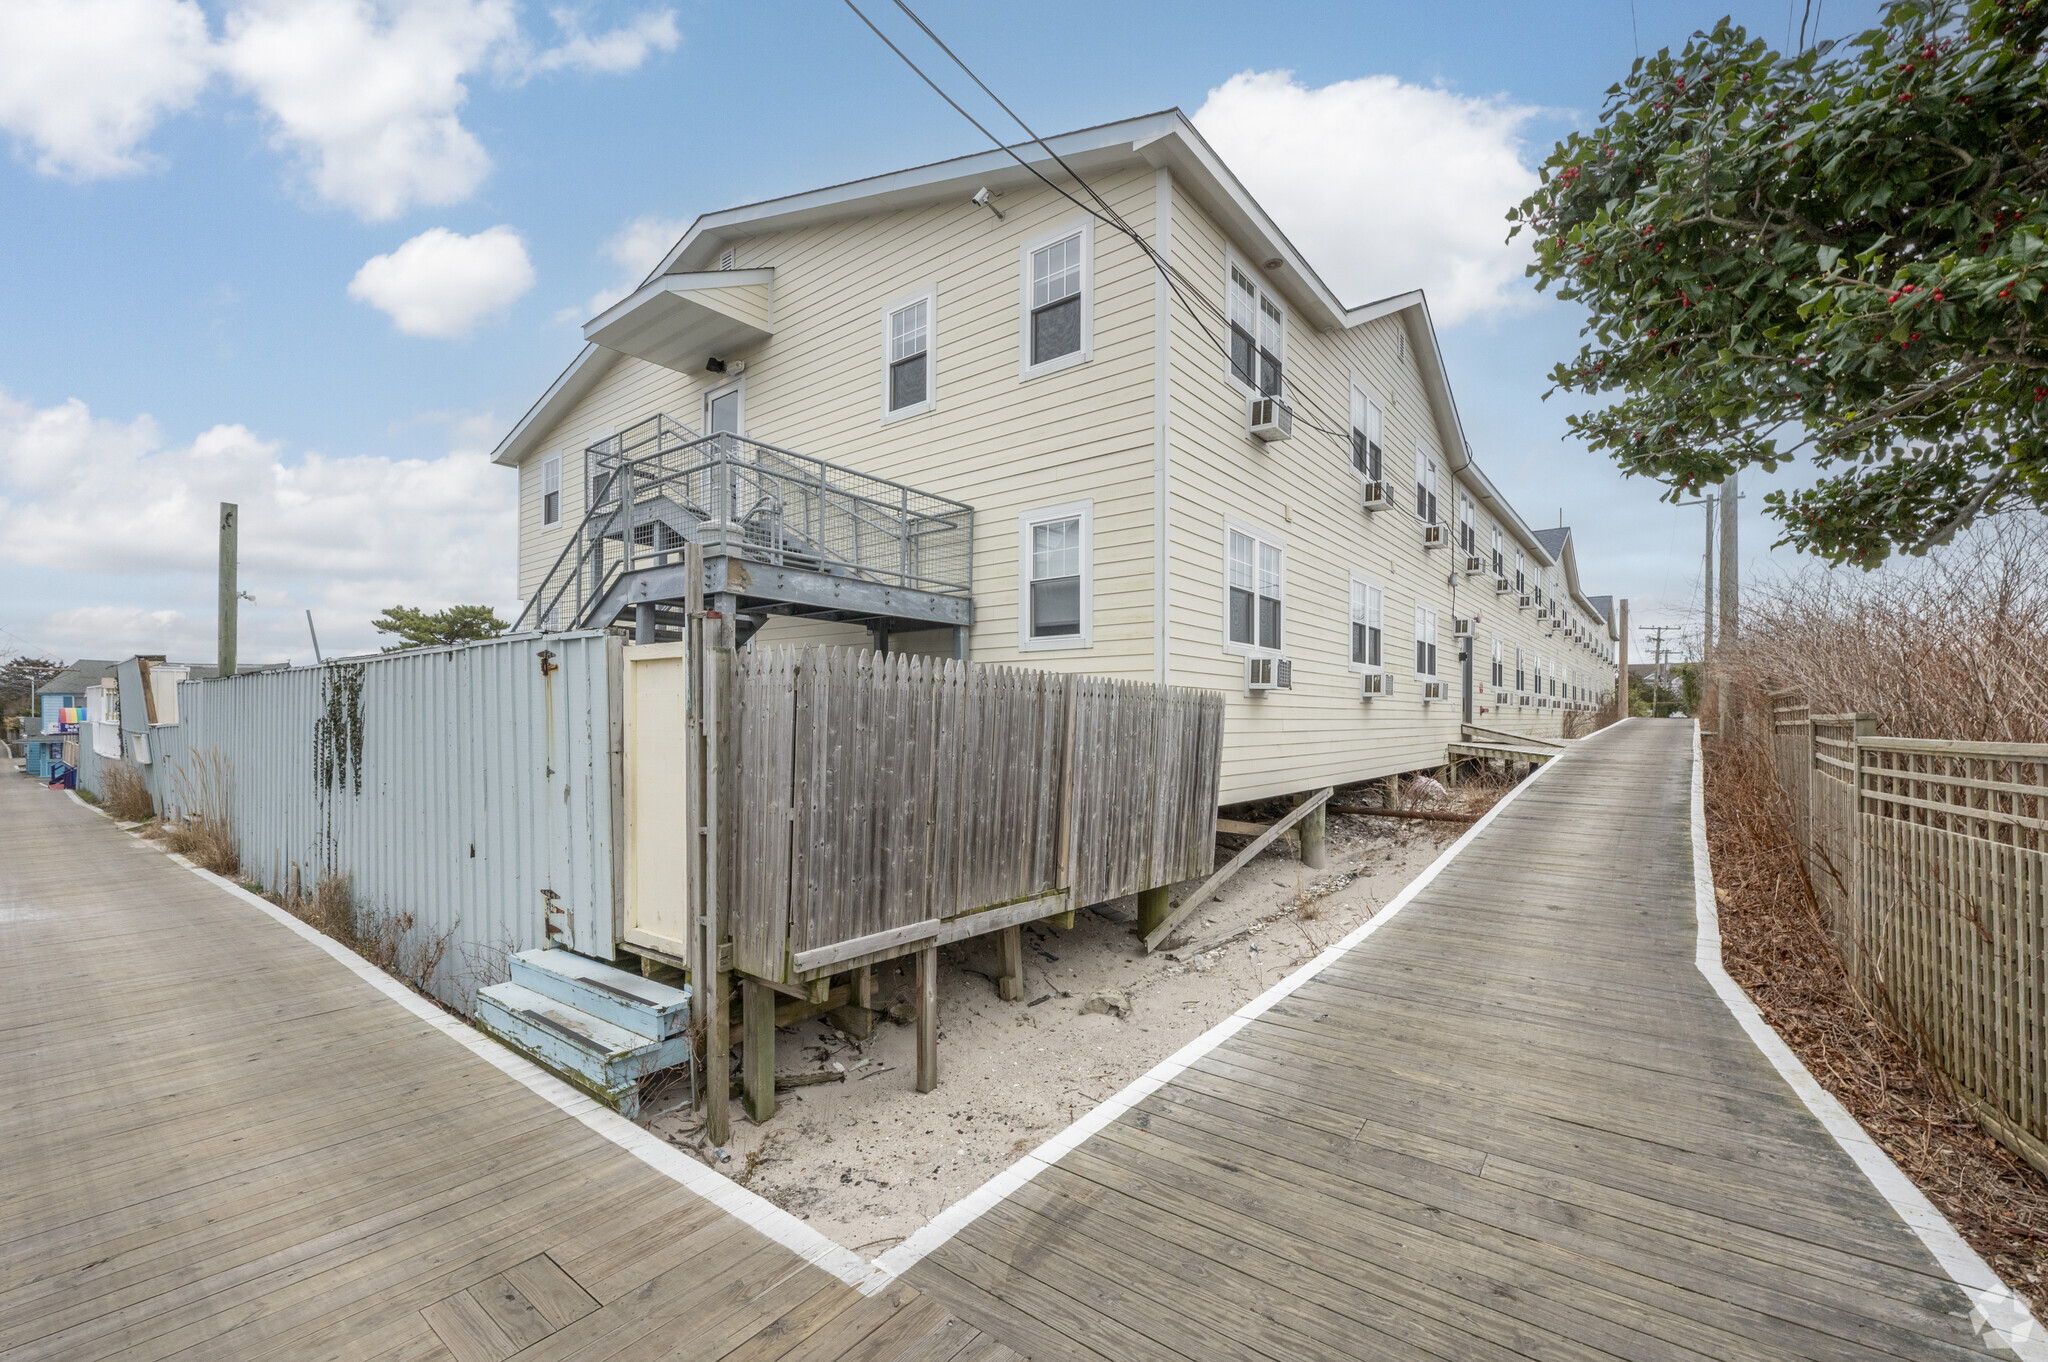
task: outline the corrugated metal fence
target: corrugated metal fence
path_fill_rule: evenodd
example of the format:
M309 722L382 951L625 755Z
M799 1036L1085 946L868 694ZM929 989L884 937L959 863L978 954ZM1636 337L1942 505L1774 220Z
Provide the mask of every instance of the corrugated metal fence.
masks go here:
M245 877L282 890L296 869L307 892L327 872L349 874L359 911L412 918L414 944L446 937L449 947L427 987L443 1001L467 1011L477 985L503 975L505 954L557 940L589 955L612 955L616 869L614 766L617 706L611 693L618 640L593 632L534 634L179 685L180 723L150 728L152 761L142 769L160 811L175 817L192 799L192 786L213 763L224 777ZM107 763L82 742L80 783L100 794Z

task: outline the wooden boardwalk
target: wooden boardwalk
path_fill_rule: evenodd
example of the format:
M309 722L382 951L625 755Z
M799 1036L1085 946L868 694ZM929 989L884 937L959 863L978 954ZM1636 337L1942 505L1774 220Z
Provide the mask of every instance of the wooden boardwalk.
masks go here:
M1695 966L1695 898L1690 830L1691 724L1643 721L1570 748L1390 923L912 1266L903 1279L1032 1356L1140 1359L1956 1359L1988 1355L1969 1323L1971 1303L1753 1044Z
M1378 932L933 1249L881 1292L867 1296L683 1187L439 1031L309 942L68 802L15 779L0 780L0 1253L0 1358L744 1359L1297 1359L1962 1359L1992 1355L1971 1327L1969 1300L1764 1058L1694 966L1689 724L1642 722L1572 747Z
M1015 1355L905 1285L867 1297L663 1175L412 1014L311 943L68 801L9 773L0 777L0 1134L0 1359L488 1359L696 1358L967 1362Z

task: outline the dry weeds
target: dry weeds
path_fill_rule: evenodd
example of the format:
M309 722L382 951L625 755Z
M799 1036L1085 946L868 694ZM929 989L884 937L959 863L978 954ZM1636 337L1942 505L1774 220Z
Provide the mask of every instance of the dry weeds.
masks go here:
M165 846L212 873L232 878L241 872L240 849L233 816L233 782L231 769L215 748L192 754L173 772L171 805L179 817L165 819L162 837Z
M101 805L107 813L121 822L140 822L154 816L156 810L141 773L131 762L119 761L107 767L103 777L105 790Z
M356 901L351 875L330 873L319 878L312 894L295 893L289 888L271 895L272 901L326 935L333 937L384 971L402 979L418 991L431 996L429 985L445 960L456 931L454 926L435 936L420 932L413 913L375 909Z

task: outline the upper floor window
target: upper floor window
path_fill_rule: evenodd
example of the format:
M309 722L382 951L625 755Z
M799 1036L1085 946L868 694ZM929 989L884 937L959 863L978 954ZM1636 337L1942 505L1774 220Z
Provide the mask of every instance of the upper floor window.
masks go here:
M1092 641L1092 503L1086 501L1025 512L1020 518L1020 646L1026 650L1067 647L1088 647Z
M1235 526L1226 529L1226 637L1232 648L1276 653L1283 647L1284 546L1277 541Z
M1505 676L1504 643L1498 634L1492 636L1491 649L1490 683L1497 691L1504 688Z
M1232 263L1229 270L1229 315L1232 374L1239 382L1267 396L1281 391L1284 351L1285 309L1241 267Z
M556 525L561 520L561 481L562 475L561 456L557 455L543 459L541 470L541 505L543 525Z
M1429 524L1437 524L1438 516L1437 483L1437 465L1419 440L1416 447L1416 512L1419 519Z
M1492 570L1496 577L1504 576L1503 534L1499 528L1495 527L1492 532L1491 547Z
M1355 574L1350 579L1351 665L1360 670L1379 670L1383 665L1383 592Z
M1418 676L1433 678L1437 675L1437 639L1438 617L1437 611L1418 601L1415 607L1415 671Z
M932 402L931 346L933 299L928 293L890 311L887 316L886 333L885 418L907 415L930 410Z
M1518 548L1515 555L1515 587L1518 594L1525 593L1527 589L1525 572L1526 560L1523 551Z
M1361 476L1368 481L1377 482L1383 479L1382 445L1384 420L1382 409L1373 397L1354 385L1351 396L1351 428L1352 462Z
M1475 508L1471 500L1461 494L1459 500L1459 520L1460 552L1469 555L1477 555L1477 533L1475 521Z
M1022 375L1027 376L1087 359L1090 341L1091 305L1091 232L1086 221L1027 244L1023 249Z

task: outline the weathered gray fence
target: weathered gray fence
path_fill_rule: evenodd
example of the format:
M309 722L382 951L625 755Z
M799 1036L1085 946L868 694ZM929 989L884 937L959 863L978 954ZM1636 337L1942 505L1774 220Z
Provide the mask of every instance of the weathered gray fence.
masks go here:
M476 984L502 968L502 955L557 940L589 955L613 953L615 857L613 778L617 707L610 698L618 641L599 632L520 636L178 685L179 723L149 728L151 763L141 768L160 811L173 819L188 811L195 783L211 768L218 771L246 877L281 890L297 875L307 893L326 873L348 874L358 904L372 914L413 917L410 944L446 938L449 948L427 986L439 999L467 1010ZM82 755L81 784L102 794L108 760ZM123 725L132 707L123 673Z
M1773 752L1819 907L1858 989L1888 1010L1959 1089L1989 1132L2048 1174L2048 874L2048 746L1881 737L1869 715L1806 715L1796 695L1773 695Z
M846 947L900 932L907 943L923 926L1059 894L1071 908L1208 873L1212 865L1223 717L1223 696L1213 692L853 650L756 648L742 652L735 664L736 827L730 924L735 968L780 982L850 958Z

